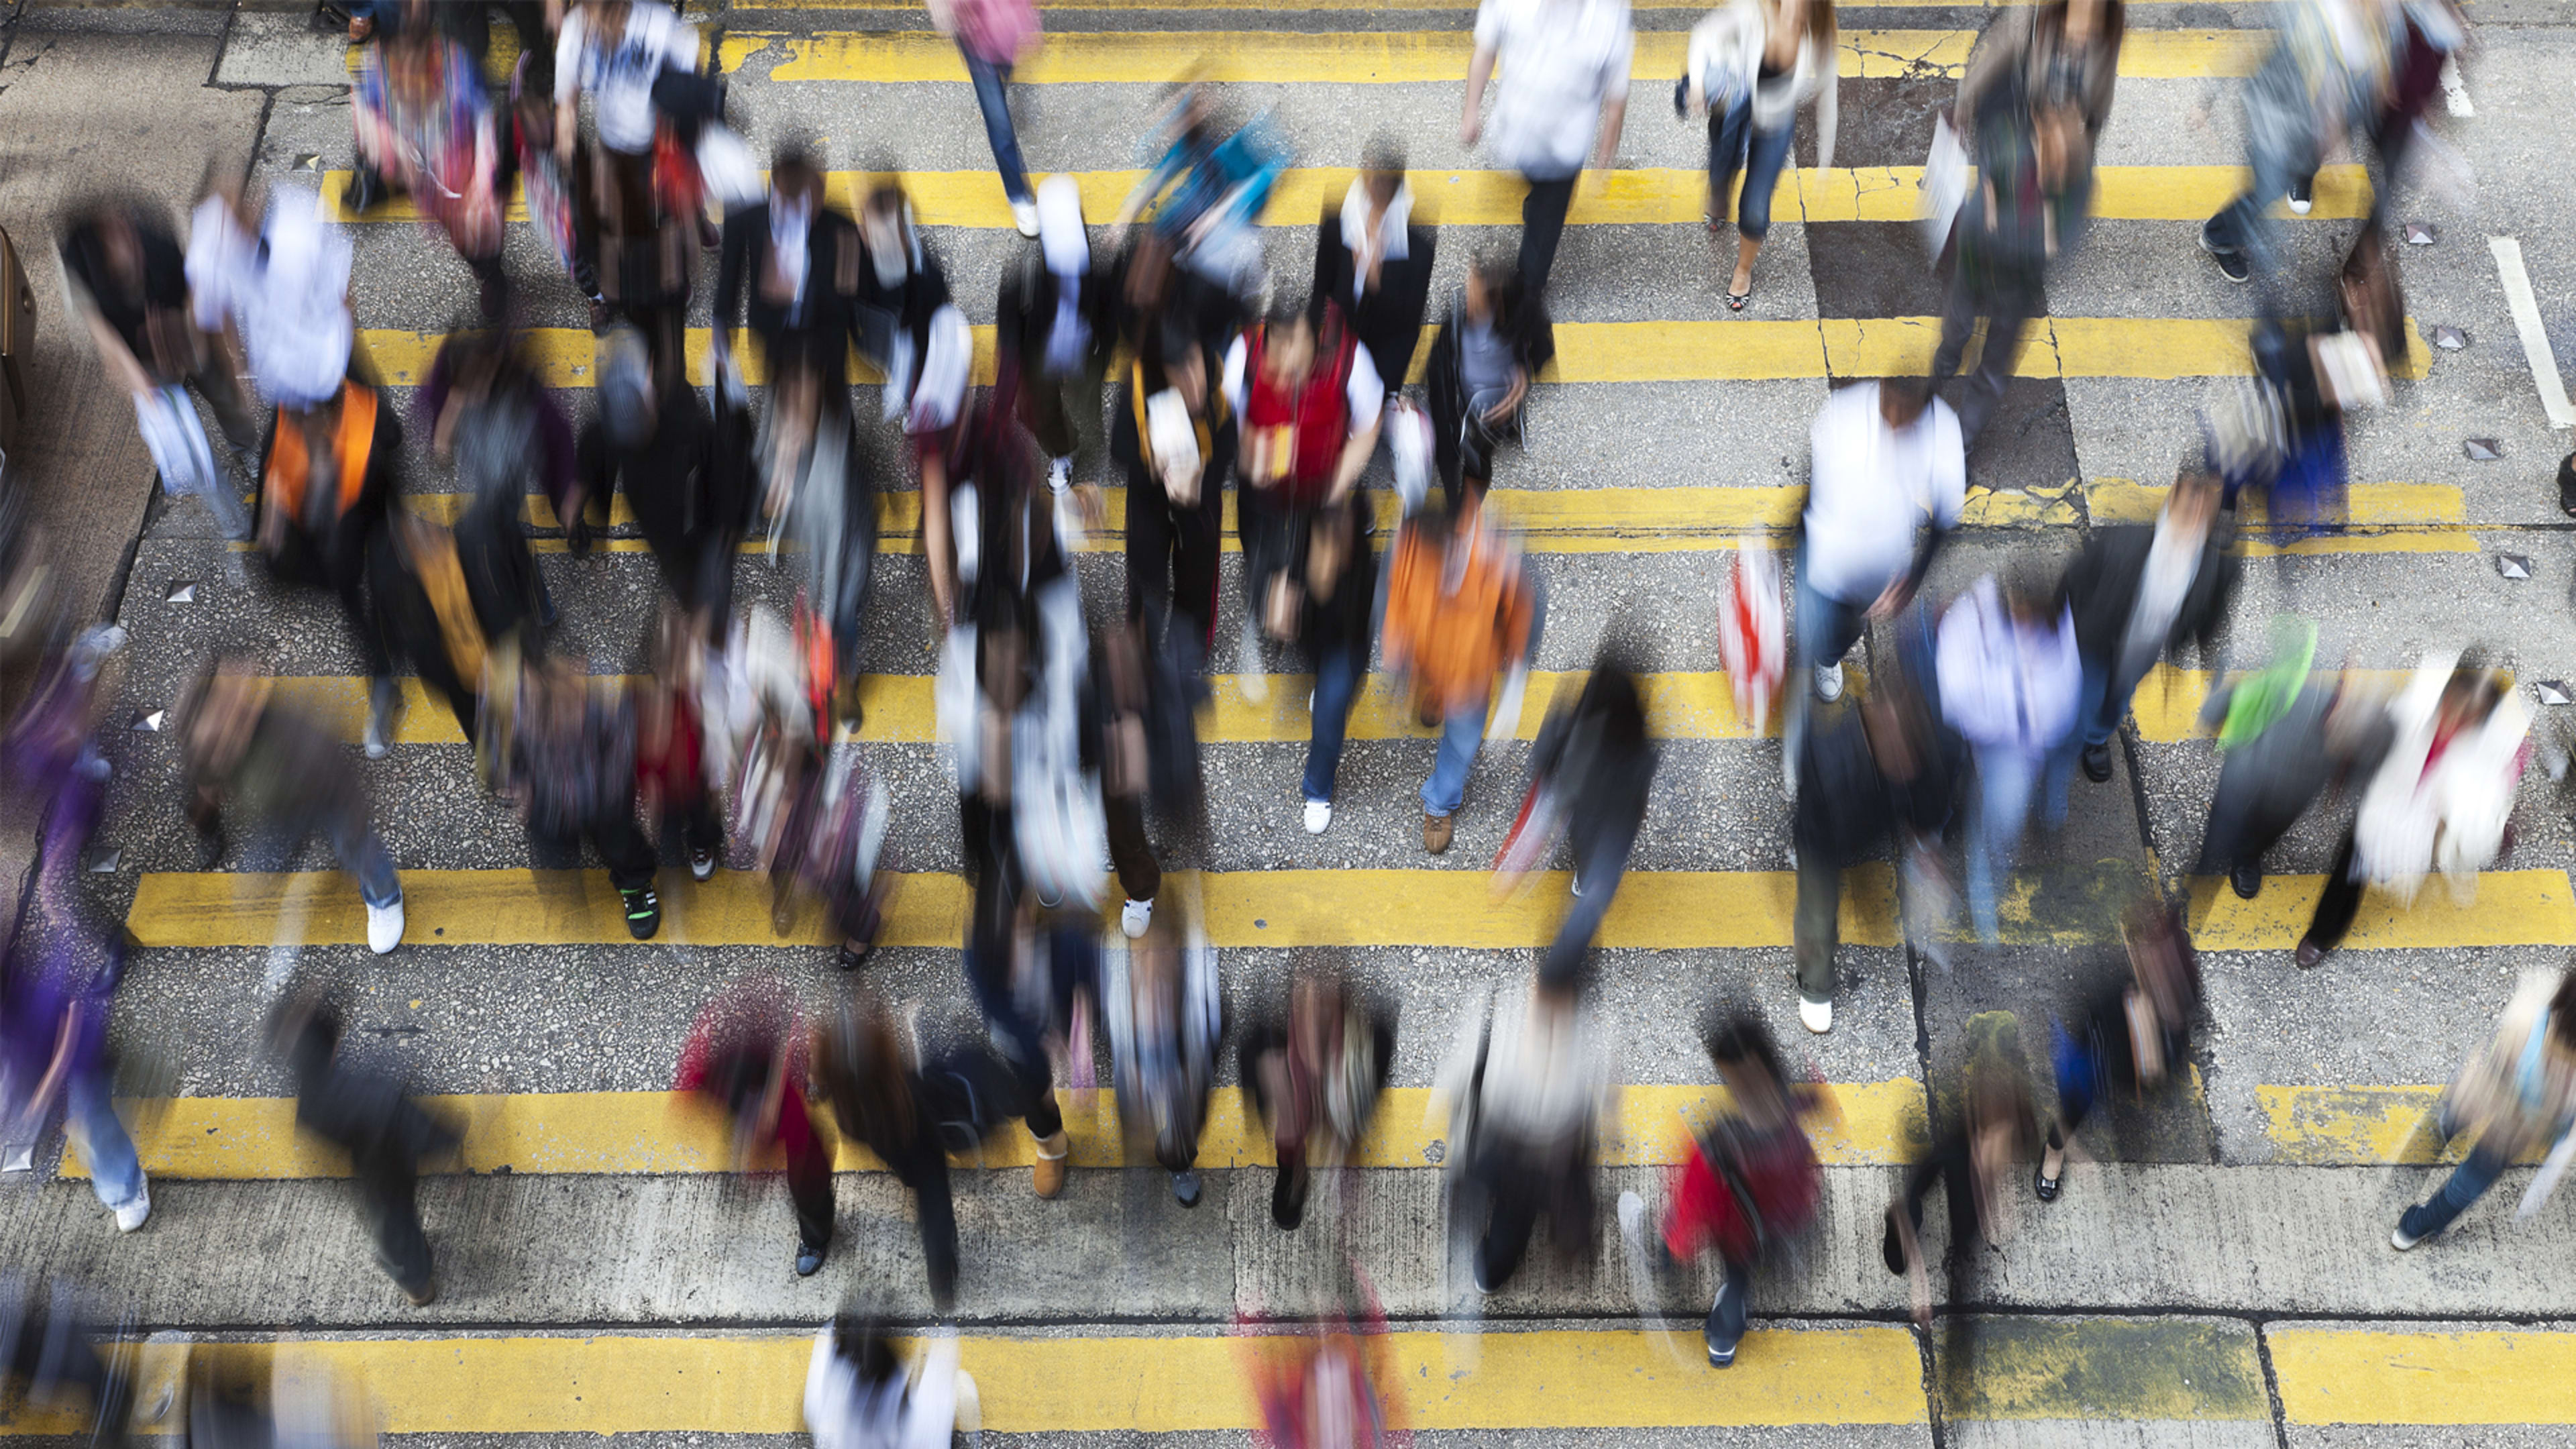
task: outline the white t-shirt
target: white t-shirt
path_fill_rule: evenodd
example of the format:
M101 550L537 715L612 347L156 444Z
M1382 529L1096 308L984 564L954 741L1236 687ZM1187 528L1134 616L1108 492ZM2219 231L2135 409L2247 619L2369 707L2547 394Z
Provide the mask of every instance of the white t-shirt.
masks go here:
M1496 52L1498 70L1488 148L1499 163L1541 179L1563 179L1582 170L1594 146L1602 106L1627 95L1634 40L1627 0L1482 0L1474 31L1476 47Z
M1355 344L1353 359L1345 390L1351 434L1363 432L1377 424L1386 397L1382 379L1365 344ZM1225 356L1222 378L1223 393L1238 418L1246 407L1248 347L1246 336L1238 334Z
M1863 608L1905 573L1912 559L1916 527L1927 520L1940 530L1955 526L1965 503L1964 440L1956 414L1945 402L1933 398L1910 427L1890 429L1879 415L1879 383L1866 381L1835 391L1820 411L1811 429L1811 478L1805 513L1805 564L1810 585L1830 597Z
M564 18L556 49L556 101L559 109L568 109L585 89L593 94L598 140L613 151L635 156L651 149L657 124L651 93L654 80L666 69L694 73L698 63L698 32L657 0L638 0L631 8L623 37L613 48L597 42L591 33L589 12L577 8Z

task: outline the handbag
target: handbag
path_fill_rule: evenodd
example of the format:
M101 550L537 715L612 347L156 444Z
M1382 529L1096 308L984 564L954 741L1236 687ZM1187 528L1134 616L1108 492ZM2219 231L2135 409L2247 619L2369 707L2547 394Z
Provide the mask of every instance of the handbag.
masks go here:
M175 385L165 385L135 396L139 430L160 475L165 493L172 495L204 495L221 485L204 427L184 389Z
M1387 412L1387 434L1396 485L1405 518L1419 512L1430 491L1434 464L1434 441L1432 425L1426 413L1409 400L1399 399Z
M1924 204L1920 219L1927 251L1936 262L1948 245L1951 233L1968 191L1970 176L1966 149L1946 117L1938 118L1920 184Z

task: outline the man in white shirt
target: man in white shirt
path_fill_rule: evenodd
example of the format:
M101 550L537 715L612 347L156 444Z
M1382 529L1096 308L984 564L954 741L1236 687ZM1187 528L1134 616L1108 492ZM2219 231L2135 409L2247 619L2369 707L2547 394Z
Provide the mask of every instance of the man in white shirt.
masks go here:
M1525 284L1535 295L1548 280L1576 181L1590 153L1592 166L1606 171L1613 164L1622 130L1634 40L1627 0L1484 0L1479 9L1460 136L1471 147L1482 133L1481 108L1486 87L1500 61L1504 80L1495 108L1490 150L1499 162L1521 172L1530 188L1524 202L1520 270Z
M1816 697L1830 703L1842 694L1841 658L1857 640L1866 620L1892 617L1911 599L1942 540L1956 527L1965 501L1965 448L1959 420L1949 405L1931 397L1926 378L1892 378L1854 384L1833 393L1811 427L1811 475L1796 582L1796 660L1811 670Z

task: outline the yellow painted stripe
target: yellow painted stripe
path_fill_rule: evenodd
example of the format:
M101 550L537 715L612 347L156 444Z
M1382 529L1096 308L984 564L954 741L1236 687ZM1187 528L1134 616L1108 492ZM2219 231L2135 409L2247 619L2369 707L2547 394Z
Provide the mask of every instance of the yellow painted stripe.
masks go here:
M423 1104L462 1128L463 1146L452 1168L474 1174L700 1174L733 1171L729 1133L691 1099L661 1091L424 1096ZM347 1162L336 1150L296 1131L292 1098L189 1097L137 1103L137 1148L151 1176L203 1180L274 1180L347 1176ZM1814 1132L1819 1157L1831 1166L1868 1166L1909 1162L1928 1142L1920 1083L1900 1080L1834 1086L1838 1116ZM1707 1085L1624 1086L1602 1125L1603 1161L1613 1166L1662 1166L1681 1162L1692 1131L1704 1125L1727 1099L1726 1088ZM1446 1123L1429 1089L1396 1087L1388 1092L1352 1163L1373 1169L1437 1166ZM1271 1136L1242 1088L1216 1088L1196 1161L1203 1170L1275 1165ZM1104 1090L1059 1090L1076 1167L1101 1168L1151 1165L1125 1159L1113 1098ZM957 1159L996 1167L1029 1165L1034 1147L1025 1132L1004 1131L980 1153ZM835 1166L846 1173L882 1171L882 1164L862 1147L842 1141ZM66 1148L62 1176L87 1176L75 1150Z
M2496 1425L2576 1425L2576 1333L2539 1330L2423 1331L2277 1326L2264 1330L2285 1420L2293 1424Z
M1967 1328L1975 1347L1967 1356L1947 1351L1958 1339L1947 1332L1932 1335L1946 1420L2012 1421L2048 1420L2241 1422L2268 1419L2270 1410L2254 1333L2243 1325L2204 1320L1982 1317Z
M1686 321L1558 324L1556 357L1540 380L1563 383L1794 379L1921 373L1928 365L1939 333L1937 317L1774 321ZM2233 319L2044 318L2031 323L2016 374L2026 377L2176 378L2244 375L2251 371L2247 322ZM367 357L387 386L423 385L445 334L366 328L362 334ZM591 387L593 335L585 329L538 328L526 334L536 369L548 387ZM708 330L691 328L685 345L692 384L707 383ZM978 325L974 330L976 383L992 381L994 328ZM2429 356L2411 318L2409 357L2394 372L2403 379L2423 376ZM875 371L854 358L847 375L852 383L878 382ZM759 359L744 349L744 376L755 385L765 380ZM1416 356L1417 373L1427 360L1428 347Z
M1241 32L1056 32L1013 75L1026 84L1166 84L1190 77L1224 83L1431 83L1463 81L1473 45L1469 33L1405 31L1317 33ZM767 75L773 81L965 82L968 78L954 42L930 31L804 35L727 34L720 49L728 73L764 53L776 58ZM2139 30L2126 35L2118 71L2126 78L2184 79L2248 75L2270 40L2267 31ZM1973 30L1843 30L1840 69L1844 76L1895 78L1927 72L1958 75L1977 36ZM1639 81L1672 81L1681 73L1688 37L1677 30L1638 33L1631 75Z
M2257 1104L2278 1161L2304 1165L2427 1164L2462 1160L2472 1143L2466 1136L2444 1146L2430 1117L2445 1089L2435 1085L2261 1085L2256 1088ZM2540 1160L2543 1149L2535 1148L2519 1159L2529 1164Z
M1198 879L1205 927L1212 942L1224 947L1422 946L1499 950L1528 948L1552 937L1568 884L1564 873L1543 873L1510 899L1493 900L1490 873L1479 870L1284 870L1202 874ZM601 871L405 870L407 942L414 945L630 944L621 903ZM136 943L148 947L261 947L278 938L281 912L299 912L301 941L345 945L364 940L364 910L352 884L341 873L153 872L142 875L126 926ZM1599 937L1603 946L1657 949L1788 947L1796 876L1783 872L1634 872L1625 877ZM769 890L756 875L726 870L712 881L666 892L658 945L820 945L834 938L810 919L782 936L771 929ZM960 876L926 874L897 875L881 941L890 946L953 947L962 942L970 896ZM1841 916L1841 937L1847 944L1894 946L1893 879L1885 865L1866 865L1849 872Z
M1785 170L1774 191L1774 215L1811 222L1908 221L1919 215L1920 167ZM2096 169L2095 216L2123 220L2200 220L2228 204L2248 182L2245 168L2221 166L2109 166ZM1580 188L1568 216L1568 224L1692 224L1703 220L1707 182L1703 169L1637 168L1610 172L1599 185ZM1410 171L1417 222L1452 226L1517 226L1525 185L1515 172ZM1004 195L991 170L911 172L901 178L920 224L999 230L1015 226ZM1270 227L1312 227L1325 206L1337 207L1356 172L1350 168L1293 168L1280 175L1261 223ZM2310 221L2365 216L2372 194L2364 167L2338 163L2319 172ZM363 214L348 214L339 202L350 172L327 172L320 203L325 220L347 223L416 222L421 218L408 197L398 197ZM1109 219L1146 172L1124 170L1075 173L1088 217ZM829 179L833 193L855 207L858 172L836 172ZM507 219L525 222L524 200L514 195Z
M1903 1327L1857 1325L1754 1331L1718 1388L1688 1336L1606 1331L1389 1332L1363 1341L1392 1422L1415 1431L1925 1423L1928 1416L1915 1337ZM391 1434L598 1436L641 1433L800 1434L802 1393L812 1336L799 1332L764 1336L613 1336L326 1339L194 1346L226 1384L329 1379L363 1390L376 1430ZM996 1433L1238 1433L1263 1427L1255 1386L1262 1345L1241 1335L962 1339L960 1366L978 1385L984 1430ZM161 1341L145 1347L134 1401L144 1407L188 1399L175 1381L191 1350ZM0 1434L81 1432L68 1414L13 1407Z
M2576 899L2565 870L2530 869L2481 872L2472 901L2459 903L2439 879L2427 881L2409 907L2373 888L2365 896L2345 945L2347 949L2449 949L2492 946L2576 946ZM2286 950L2295 946L2312 914L2324 881L2323 876L2269 876L2254 901L2241 900L2214 877L2192 882L2190 914L2195 944L2202 950Z

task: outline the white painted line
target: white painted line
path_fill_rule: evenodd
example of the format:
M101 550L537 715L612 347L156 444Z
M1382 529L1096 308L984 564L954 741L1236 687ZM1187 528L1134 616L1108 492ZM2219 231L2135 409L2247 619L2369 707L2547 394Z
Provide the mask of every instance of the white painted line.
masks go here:
M2439 77L2440 84L2444 94L2448 114L2455 117L2471 117L2476 113L2461 77L2456 56L2445 58Z
M2553 428L2576 427L2576 407L2571 405L2525 269L2518 239L2490 236L2489 241L2528 362Z

